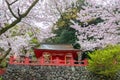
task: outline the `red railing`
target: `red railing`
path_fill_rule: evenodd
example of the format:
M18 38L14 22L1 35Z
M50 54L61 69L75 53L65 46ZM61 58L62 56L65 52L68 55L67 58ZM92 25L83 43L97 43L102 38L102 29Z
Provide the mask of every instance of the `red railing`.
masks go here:
M75 61L77 60L66 60L68 61L58 59L54 60L50 60L49 61L47 60L46 62L44 58L43 58L36 60L31 60L31 59L27 57L26 56L23 60L19 61L17 59L13 59L15 58L11 56L9 62L9 64L13 64L24 65L50 65L63 66L87 66L88 64L88 63L87 59L83 60Z
M6 71L7 70L3 68L3 70L1 67L0 72L0 76L4 74Z

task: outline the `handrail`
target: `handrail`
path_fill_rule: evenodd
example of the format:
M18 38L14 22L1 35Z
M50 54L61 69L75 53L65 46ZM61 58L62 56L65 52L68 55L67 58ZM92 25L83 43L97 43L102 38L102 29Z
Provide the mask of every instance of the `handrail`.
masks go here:
M4 69L0 69L0 76L4 74L6 71L6 69L2 68Z
M68 61L58 59L54 60L49 60L45 61L42 57L42 59L34 60L29 59L31 58L26 57L21 61L17 61L17 59L13 59L15 58L11 56L9 62L9 64L13 64L24 65L50 65L63 66L87 66L88 64L88 63L87 59L83 60L77 60L79 61L73 60L66 60Z

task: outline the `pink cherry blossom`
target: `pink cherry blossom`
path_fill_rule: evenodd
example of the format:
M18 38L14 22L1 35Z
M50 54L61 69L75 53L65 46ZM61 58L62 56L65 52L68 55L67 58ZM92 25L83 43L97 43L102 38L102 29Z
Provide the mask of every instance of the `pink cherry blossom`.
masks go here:
M73 22L74 25L70 26L73 28L77 30L78 32L77 36L78 36L79 41L78 42L81 46L82 49L87 50L92 50L99 47L100 48L104 47L109 44L118 44L120 41L120 30L117 29L120 29L120 5L119 7L120 1L118 0L108 0L109 2L106 2L107 0L100 0L101 1L107 4L108 5L103 5L102 3L100 4L95 1L100 1L98 0L85 0L85 3L87 3L83 8L78 14L78 18L76 18L82 22L87 23L89 23L87 22L93 19L100 18L105 21L95 24L97 25L92 24L87 26L88 27L83 27L77 23L75 23ZM91 37L93 37L93 38L89 40L90 39L87 39Z

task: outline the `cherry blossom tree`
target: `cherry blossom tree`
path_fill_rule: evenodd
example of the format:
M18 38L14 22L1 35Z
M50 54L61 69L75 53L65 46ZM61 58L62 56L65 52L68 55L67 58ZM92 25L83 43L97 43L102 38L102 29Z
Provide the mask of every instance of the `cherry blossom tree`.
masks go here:
M40 41L36 39L40 36L36 36L40 34L40 29L36 27L35 26L32 30L32 28L28 26L22 25L21 27L17 26L14 27L9 30L5 33L1 35L0 40L0 48L1 48L5 51L1 52L4 53L2 59L4 59L10 52L11 54L15 53L17 55L23 54L24 53L25 54L24 50L25 51L29 51L33 48L31 47L36 47L34 46L39 45ZM10 50L9 53L7 53L10 48L11 52ZM0 61L1 63L1 59Z
M7 31L16 25L16 24L20 22L20 24L18 25L23 24L28 24L30 27L32 23L32 26L40 26L38 25L40 24L36 25L36 23L41 23L41 22L44 23L43 27L47 25L47 23L48 25L50 21L52 24L54 20L58 18L58 15L59 17L61 13L65 11L65 9L69 8L71 4L72 3L69 3L73 1L68 2L70 1L59 0L55 1L57 0L51 0L53 1L49 0L44 1L42 0L24 0L26 1L18 0L1 0L0 11L0 21L1 23L0 34L2 38L2 34L5 33L7 36L9 33L9 31ZM47 29L48 27L44 29L41 29L41 33L40 33L41 35L39 36L44 35L41 37L39 37L38 36L39 40L43 40L44 39L43 38L47 38L52 36L53 34L49 33L52 31L50 31L51 25L50 25L49 29ZM33 10L30 9L34 8L33 9ZM42 38L43 39L41 39L39 38ZM20 27L22 26L18 26ZM36 4L37 3L39 4Z
M27 0L26 2L28 3L23 2L25 1L19 0L0 0L0 38L2 38L0 41L0 43L2 39L5 43L6 42L8 43L4 45L7 49L5 52L5 53L0 60L0 64L4 58L10 53L11 49L11 44L9 40L6 40L9 38L7 33L7 35L6 36L6 32L8 33L7 31L13 27L17 24L22 21L22 19L26 17L33 7L37 4L39 0L33 0L35 1L31 0ZM2 47L1 44L5 44L3 42L0 44L0 48Z
M42 0L1 0L0 5L0 47L5 49L4 50L8 52L6 53L5 51L4 59L9 53L15 53L19 54L21 49L25 48L28 50L32 47L36 46L33 44L36 43L38 44L43 41L47 38L55 35L51 33L51 29L52 27L51 23L54 23L56 19L57 20L61 13L65 11L65 9L66 9L70 6L70 2L62 0ZM41 25L41 23L43 28L39 28L33 26L37 26ZM20 28L15 28L16 24L18 25L16 26ZM47 26L49 25L50 27ZM28 26L30 27L25 27ZM34 43L32 43L33 41ZM48 27L45 27L46 26Z
M87 50L93 50L97 48L102 48L109 44L116 44L120 42L120 29L119 31L120 27L120 5L119 7L120 1L118 0L85 0L85 5L81 7L83 8L78 14L78 18L76 19L83 23L82 25L79 25L79 21L78 23L76 23L72 21L74 25L70 26L78 31L76 34L77 35L79 40L78 42L81 46L82 49ZM98 18L102 20L103 21L96 24L92 23L94 24L89 24L89 22L93 20L98 19Z
M4 12L4 13L2 13L5 17L6 19L10 21L9 25L5 26L2 26L0 30L0 35L7 31L8 30L13 27L18 23L21 22L22 19L26 17L31 10L39 0L33 0L35 1L28 0L27 3L24 2L20 0L11 0L9 1L7 0L3 0L0 2L4 4L1 5L1 8L4 8L0 10ZM4 20L0 22L4 23L3 22L5 23ZM6 16L5 12L9 14L7 15ZM6 7L7 5L7 9ZM8 10L10 11L7 11ZM8 18L10 19L7 19Z
M40 23L45 25L43 26L48 26L52 24L60 17L62 12L63 12L71 6L71 3L77 1L75 0L66 1L62 0L23 0L25 1L21 0L1 0L0 5L1 3L0 8L0 21L2 26L1 27L0 35L5 32L12 27L8 27L3 24L8 23L9 23L9 26L13 26L20 22L20 23L29 24L34 26L36 23Z

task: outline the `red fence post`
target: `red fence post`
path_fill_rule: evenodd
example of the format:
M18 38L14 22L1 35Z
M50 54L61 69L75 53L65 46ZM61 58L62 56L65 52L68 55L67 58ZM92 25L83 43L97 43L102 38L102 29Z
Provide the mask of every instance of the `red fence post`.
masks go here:
M29 64L30 60L29 57L25 57L25 64Z
M44 58L42 56L40 59L40 62L43 66L44 62Z
M52 56L51 56L50 60L50 64L52 64L53 63Z
M74 64L74 60L71 59L70 62L71 66L72 65Z
M57 56L56 60L56 64L59 65L59 58Z
M84 66L87 66L88 64L88 60L86 58L84 61Z
M0 76L4 74L5 74L6 70L7 69L0 69Z
M14 62L14 57L12 56L10 56L9 64L13 64Z

